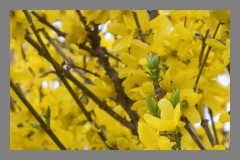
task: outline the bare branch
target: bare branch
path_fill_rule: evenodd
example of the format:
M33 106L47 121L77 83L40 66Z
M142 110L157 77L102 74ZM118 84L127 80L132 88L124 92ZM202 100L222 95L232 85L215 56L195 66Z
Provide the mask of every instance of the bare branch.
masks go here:
M34 11L30 12L36 17L37 17L40 22L44 24L50 28L58 34L58 36L66 37L66 33L60 30L53 25L49 22L46 20L47 19L43 17L38 14L38 13Z
M40 124L41 126L45 131L58 147L62 150L67 150L67 149L58 138L53 132L51 129L44 121L41 117L36 111L30 103L29 103L16 86L12 81L10 78L10 85L13 90L25 105L31 113Z

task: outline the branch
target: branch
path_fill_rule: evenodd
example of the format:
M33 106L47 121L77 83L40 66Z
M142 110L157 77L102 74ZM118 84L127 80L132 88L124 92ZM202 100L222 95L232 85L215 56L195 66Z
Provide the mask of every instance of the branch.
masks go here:
M195 92L198 86L198 83L204 67L206 63L207 59L212 47L210 46L209 46L205 56L202 64L198 73L194 86L194 90ZM216 35L221 23L219 22L217 27L214 33L213 37L214 39Z
M71 68L78 69L85 71L87 73L89 73L97 77L102 77L98 74L88 70L81 67L79 67L75 65L70 65L72 66L68 66Z
M54 41L47 33L43 28L42 30L41 30L44 35L48 40L54 47L61 56L65 59L69 66L75 66L75 65L71 59L67 57L65 53L63 51ZM91 81L93 80L91 80L84 75L84 73L81 73L83 72L75 68L73 68L76 73L77 73L83 78L86 83L91 84L95 84Z
M203 69L206 63L207 59L212 47L210 46L209 46L205 56L203 62L201 63L204 50L206 45L205 43L205 39L207 38L209 31L210 30L207 30L204 38L202 41L203 42L202 44L202 48L200 53L199 60L200 69L197 76L194 86L194 93L197 89L199 80L200 80L200 77L203 71ZM203 119L202 120L201 125L202 125L205 131L212 146L213 146L217 143L214 140L214 139L208 125L208 121ZM218 30L220 26L221 23L219 22L216 29L215 30L214 35L213 33L213 38L215 38Z
M10 78L10 85L11 87L20 99L25 105L31 113L40 124L41 126L45 131L58 147L62 150L67 150L66 148L58 138L53 132L49 126L45 123L41 117L32 106L20 92Z
M206 119L202 119L201 122L201 124L205 131L212 146L212 147L216 145L216 143L211 132L208 124L208 120Z
M213 120L213 116L212 111L210 108L208 109L211 120L212 124L213 132L215 137L216 143L217 144L219 144L219 142L216 129L215 124Z
M199 147L200 149L205 150L206 150L206 148L203 144L198 136L195 131L191 124L186 117L182 117L181 119L186 123L185 127L193 139Z
M106 112L116 120L122 124L123 125L130 129L134 135L137 135L137 130L132 126L130 122L126 121L127 120L123 118L119 115L110 109L110 107L104 102L103 102L97 97L81 83L74 77L71 74L71 73L66 70L63 70L65 75L70 80L79 88L90 98L97 104L98 104L100 109L104 110ZM44 57L43 54L42 48L33 40L28 36L27 40L32 44L35 46L33 46L37 51L38 49L39 54Z
M153 83L155 95L155 97L157 100L158 101L162 99L165 95L166 93L162 87L161 88L158 82L158 80L154 80Z
M142 31L140 23L136 12L132 12L135 20L136 26L137 24L138 33L140 37L142 42L145 42L144 36Z
M227 66L227 69L230 75L230 62Z
M38 13L34 11L30 12L36 17L37 17L40 22L44 24L50 28L58 34L58 36L66 37L66 33L60 30L54 26L49 22L46 20L47 19L43 17L38 14Z
M93 120L91 116L84 107L83 105L78 98L78 97L73 90L65 78L63 74L62 74L64 70L60 67L56 61L54 61L46 47L43 42L37 31L33 22L32 23L32 19L27 10L23 10L24 13L31 27L33 32L37 38L42 48L45 53L45 57L53 66L56 71L56 72L58 76L64 84L65 86L72 96L80 109L83 113L89 122L97 128L99 129L97 124ZM106 142L107 139L106 138L104 135L105 135L102 131L101 129L100 132L98 132L99 135L102 140L107 147L107 148L111 149L111 148Z
M205 34L205 37L201 39L202 41L202 46L199 57L199 68L202 64L202 59L206 45L205 41L208 35L210 30L208 29Z
M13 113L15 110L14 101L12 97L10 95L10 108Z
M133 134L136 135L137 135L137 128L125 119L111 109L106 103L102 101L94 94L80 82L74 77L73 77L69 71L65 70L64 71L64 75L70 80L79 88L80 88L85 95L92 99L95 103L99 105L99 108L103 110L120 123L124 126L130 129Z
M149 19L150 21L155 18L159 15L158 10L147 10L149 17Z
M100 38L98 34L99 34L98 25L94 24L93 29L94 30L90 30L88 26L86 24L86 20L85 22L83 17L80 12L81 11L75 11L78 13L80 21L84 24L85 28L85 29L88 33L88 39L90 44L92 48L89 48L84 45L85 44L80 44L80 47L83 47L90 52L91 55L98 58L99 59L99 63L102 65L106 72L113 82L117 93L117 100L128 114L130 116L131 122L135 125L135 129L133 130L137 130L137 123L139 119L139 115L134 111L130 109L130 108L133 103L133 101L125 94L124 89L122 85L122 82L123 80L119 78L117 72L111 67L108 57L105 55L109 53L108 52L105 48L100 46Z

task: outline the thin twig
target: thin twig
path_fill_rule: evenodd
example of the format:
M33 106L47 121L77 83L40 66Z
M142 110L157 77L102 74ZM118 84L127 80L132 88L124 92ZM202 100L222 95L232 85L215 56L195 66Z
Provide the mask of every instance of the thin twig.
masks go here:
M43 17L38 14L38 13L34 11L30 12L36 17L37 17L40 22L44 24L50 28L58 34L58 36L66 37L66 33L60 30L53 25L48 21L47 22L46 18Z
M200 149L205 150L206 150L206 148L196 133L194 129L191 124L186 117L182 117L182 120L186 123L185 127L193 139L199 147Z
M210 117L212 124L213 131L216 142L216 144L219 144L219 139L218 138L216 129L215 124L213 120L213 114L211 109L209 107L209 111L208 109Z
M85 71L87 73L89 73L97 77L102 77L98 74L93 72L78 66L74 65L73 65L69 67L72 67L70 68L79 69Z
M206 37L202 38L202 46L199 57L199 68L202 64L202 59L206 45L206 43L205 42L210 30L208 29L205 34L205 36Z
M227 69L230 75L230 62L227 66Z
M90 48L83 44L79 44L79 46L82 50L83 48L88 51L89 51L91 55L98 58L99 59L99 63L102 65L106 72L113 82L117 93L117 99L118 103L120 103L123 108L128 114L130 117L131 121L135 126L134 132L136 132L135 134L137 134L136 130L137 130L137 123L139 119L139 115L134 111L130 109L130 108L133 103L133 102L125 93L122 84L123 79L121 79L119 78L117 73L111 65L110 65L108 57L106 55L108 54L106 48L100 46L100 40L98 26L99 25L95 24L94 23L93 28L91 31L89 28L86 24L86 21L83 21L84 17L80 12L81 11L75 11L78 13L80 21L84 24L85 28L85 29L88 33L88 39L91 46L91 48Z
M212 146L212 147L216 145L216 143L213 136L211 132L208 124L208 120L206 119L202 119L201 122L201 124L205 131L210 142Z
M63 74L70 80L79 88L90 98L97 104L99 105L100 109L104 110L107 113L124 126L125 126L131 130L134 135L137 135L137 130L132 126L130 122L126 121L126 119L122 118L122 117L112 110L111 109L106 103L102 101L89 90L81 83L66 70L62 70L66 73ZM39 54L44 57L44 52L43 52L41 47L33 40L28 36L27 36L28 37L27 39L30 44L32 44L35 49L38 50Z
M44 44L36 29L34 24L32 21L32 19L27 10L23 10L24 13L33 31L45 53L45 57L53 66L56 71L56 72L58 76L64 84L67 89L70 93L71 95L74 99L78 106L85 116L89 122L97 128L98 128L98 125L93 120L91 116L80 101L78 97L73 90L67 81L62 73L63 73L63 70L56 61L54 61L45 45ZM107 148L111 149L111 148L106 142L107 138L103 135L106 135L104 134L101 129L99 133L98 131L98 134L106 146Z
M47 33L43 28L42 30L41 30L44 35L48 40L54 47L57 51L66 61L70 67L73 66L75 66L74 62L69 58L66 55L63 51L54 41ZM74 71L80 75L80 77L82 77L86 83L91 84L95 84L92 81L92 80L85 76L85 74L81 71L75 68L74 67Z
M132 13L133 13L134 18L138 31L140 37L142 42L146 42L145 41L142 29L141 30L141 26L136 12L133 11Z
M155 97L157 100L158 101L162 99L165 95L166 93L163 88L159 85L158 79L156 80L154 80L153 83L155 95Z
M147 10L149 17L149 19L150 21L158 16L159 14L158 10Z
M184 19L184 26L186 29L187 20L187 16L185 16Z
M10 95L10 108L13 113L15 110L14 101Z
M10 78L10 85L13 90L25 105L31 113L40 124L41 126L45 131L58 147L62 150L67 150L67 149L58 138L53 132L51 129L44 121L41 117L32 106L26 99L19 91L14 83Z
M205 39L207 38L209 30L207 30L205 36L204 41L203 39L204 44L203 42L202 46L203 44L200 55L202 57L199 57L199 65L201 65L195 82L194 87L194 93L197 89L199 80L200 80L201 75L203 71L203 69L207 61L209 53L210 53L212 47L210 46L209 46L203 61L201 64L201 61L203 54L206 44L205 44ZM203 119L202 121L202 125L205 131L208 136L210 142L213 147L216 143L213 138L212 133L211 133L209 128L208 123L205 122L208 121ZM221 23L219 22L216 28L212 38L215 38L218 30L220 26Z
M105 54L112 58L116 60L118 62L122 62L119 58L108 52L104 52L107 53Z
M130 129L133 134L136 135L137 135L137 128L132 124L115 112L103 101L102 101L94 94L89 90L80 82L67 71L65 69L64 73L66 77L70 80L79 88L83 91L85 95L92 99L95 103L99 105L99 108L103 110L107 113L124 126Z
M195 92L198 86L198 83L204 67L206 63L207 59L212 47L210 46L209 46L205 56L202 64L198 73L194 86L194 90ZM219 22L213 36L214 39L216 35L221 23Z

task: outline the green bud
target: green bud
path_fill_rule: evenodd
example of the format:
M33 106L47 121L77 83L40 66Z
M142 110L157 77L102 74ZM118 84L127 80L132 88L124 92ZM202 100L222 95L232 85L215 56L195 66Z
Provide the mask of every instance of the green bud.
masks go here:
M150 58L150 62L153 67L154 68L158 68L158 67L160 60L159 56L155 55L154 54L151 60Z
M149 68L150 70L154 69L158 69L159 64L160 60L160 57L157 55L155 55L151 53L149 54L151 55L147 56L147 63L149 64L146 65L148 69Z
M160 111L158 107L158 105L155 99L149 96L146 97L146 102L149 113L156 117L160 117Z
M174 108L176 107L177 103L179 103L180 97L180 93L178 87L171 95L170 100Z
M43 113L43 116L45 119L47 125L50 126L50 125L51 111L49 105L46 111L44 115Z
M36 123L31 123L30 121L30 125L34 128L38 129L42 129L40 125Z

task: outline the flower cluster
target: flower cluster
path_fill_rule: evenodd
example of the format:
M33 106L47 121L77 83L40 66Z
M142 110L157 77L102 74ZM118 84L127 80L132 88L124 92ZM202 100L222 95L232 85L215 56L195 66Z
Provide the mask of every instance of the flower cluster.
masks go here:
M230 10L75 10L11 10L10 15L10 49L11 53L10 74L10 148L14 150L44 149L49 150L65 149L72 150L103 150L108 149L131 150L171 150L228 149L230 132L223 129L230 120L230 110L226 107L230 100L230 84L224 85L219 82L218 77L223 76L230 77Z

